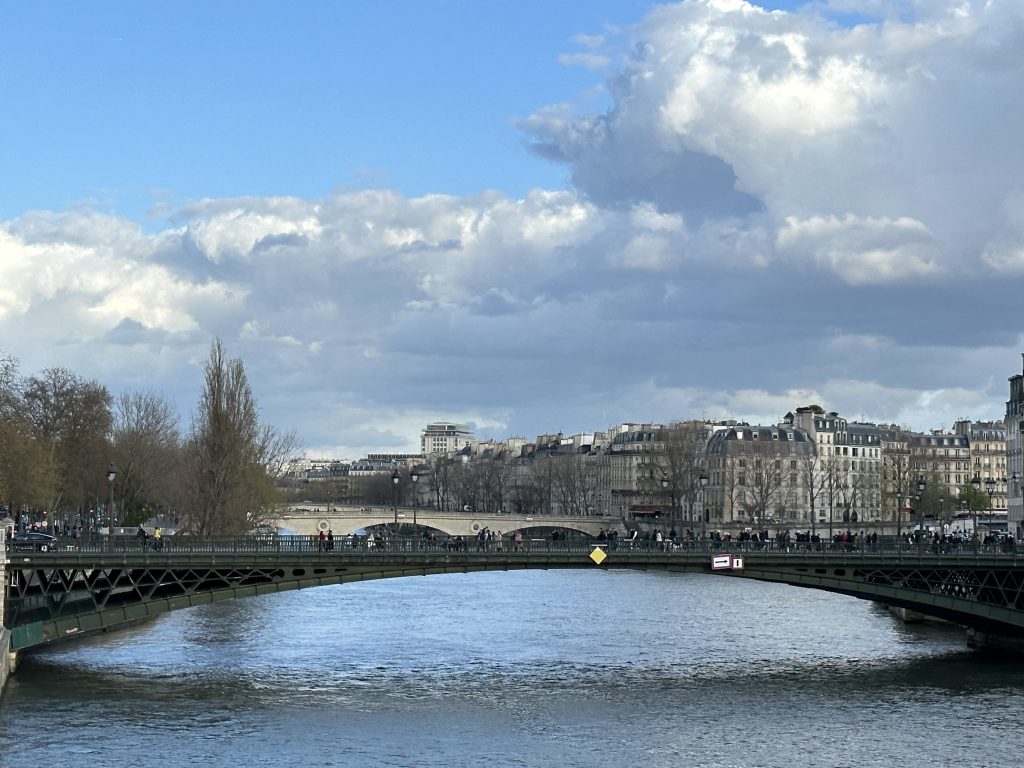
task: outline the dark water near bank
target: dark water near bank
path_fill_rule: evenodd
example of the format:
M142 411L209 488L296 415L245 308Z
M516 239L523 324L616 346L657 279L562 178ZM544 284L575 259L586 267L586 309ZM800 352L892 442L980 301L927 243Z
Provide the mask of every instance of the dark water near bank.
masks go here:
M957 628L905 626L873 604L819 592L720 577L594 570L431 576L331 587L250 599L173 613L150 625L25 656L0 705L0 767L49 766L581 766L1010 766L1024 764L1024 664L971 654Z

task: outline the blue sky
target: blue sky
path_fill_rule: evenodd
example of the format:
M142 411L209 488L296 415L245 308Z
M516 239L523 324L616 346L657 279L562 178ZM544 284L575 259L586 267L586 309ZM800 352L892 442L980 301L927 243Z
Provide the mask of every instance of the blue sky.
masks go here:
M599 34L637 19L650 4L620 1L578 3L513 2L297 2L187 2L171 4L81 3L30 3L10 5L3 11L0 52L5 102L25 119L5 120L0 133L18 187L5 186L0 211L8 217L32 207L61 207L87 201L114 210L135 213L148 201L179 203L195 198L249 195L323 196L338 186L386 184L412 196L430 193L467 194L494 187L516 196L534 187L562 185L565 171L527 153L515 123L541 105L576 96L601 84L601 76L582 67L559 67L558 54L581 49L572 39L579 34Z
M197 198L254 195L323 196L338 187L386 185L413 196L434 193L466 195L495 187L511 195L565 185L565 169L528 153L517 123L541 106L569 99L592 107L607 105L602 72L558 64L560 55L586 51L578 36L612 35L640 19L654 4L632 0L592 0L588 2L288 2L184 2L169 4L48 2L9 4L0 14L0 82L11 117L0 126L9 183L0 192L0 216L10 217L33 208L57 209L84 203L138 217L156 203L178 205ZM767 3L764 7L785 8L795 3Z
M1024 162L1019 151L1024 32L1018 5L1010 0L849 0L761 5L730 1L422 2L21 3L0 9L0 93L7 112L0 126L0 354L16 357L24 374L62 365L110 387L164 391L187 421L199 394L200 367L214 336L244 362L268 422L297 432L309 452L351 458L368 452L413 450L427 421L464 421L486 438L600 430L621 422L660 422L702 416L772 423L790 409L815 401L846 416L930 428L1001 415L1008 376L1020 371L1021 330L1013 312L1024 284Z

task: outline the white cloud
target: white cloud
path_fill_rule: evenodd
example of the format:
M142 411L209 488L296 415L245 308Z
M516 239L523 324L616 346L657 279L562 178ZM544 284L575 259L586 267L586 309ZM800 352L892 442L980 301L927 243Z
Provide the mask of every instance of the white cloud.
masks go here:
M414 451L422 424L435 419L470 422L486 437L597 430L622 421L668 421L697 415L771 423L796 406L816 401L845 415L931 428L960 416L998 417L1007 376L1019 370L1020 334L1012 329L1024 259L1023 154L1017 150L1024 106L1017 97L1024 61L1019 11L1013 3L902 3L899 14L868 0L808 6L799 13L766 12L738 0L660 6L631 30L577 40L586 55L627 63L606 84L612 107L603 114L578 114L566 103L540 109L523 124L542 153L570 166L574 187L510 197L495 191L461 197L436 194L408 197L387 188L344 191L319 199L256 197L200 200L178 211L162 231L148 232L129 220L86 210L29 213L0 225L0 351L17 355L29 371L60 364L101 379L111 387L167 388L187 413L199 389L199 366L214 335L244 362L271 423L297 428L304 443L351 457L370 450ZM882 18L845 28L827 15L842 9Z
M683 215L692 227L708 220L738 218L753 226L777 230L776 243L792 243L794 222L834 222L832 243L822 227L808 258L853 284L907 282L927 274L972 272L984 264L999 270L1017 269L1020 231L999 215L1016 197L1024 161L1009 127L1024 122L1024 102L1011 97L1021 77L1024 27L1013 2L907 2L891 15L875 2L808 5L796 13L768 12L748 3L693 0L659 7L630 31L636 53L612 84L613 106L605 113L574 115L566 105L539 110L523 125L537 138L537 151L570 164L574 183L599 204L640 203ZM843 27L827 15L833 11L866 13L863 23ZM865 238L879 241L874 248L855 242ZM908 221L929 234L916 237Z
M881 284L933 276L941 271L935 262L938 251L931 234L921 222L906 218L892 220L881 218L860 218L849 214L843 217L831 216L799 220L791 216L779 231L777 241L780 253L807 258L820 267L831 270L852 285Z

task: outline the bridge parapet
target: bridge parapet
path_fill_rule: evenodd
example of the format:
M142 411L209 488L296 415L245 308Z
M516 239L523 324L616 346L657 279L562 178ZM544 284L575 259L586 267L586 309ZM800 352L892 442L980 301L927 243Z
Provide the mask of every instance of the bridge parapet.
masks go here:
M428 542L417 536L335 537L333 550L316 536L251 536L231 538L205 538L177 535L163 539L158 550L130 536L58 541L58 547L47 552L17 548L33 544L8 542L8 584L5 596L5 622L12 630L11 648L20 648L122 626L172 610L223 600L316 586L404 576L520 569L615 568L712 573L826 590L938 616L989 634L1024 637L1024 549L965 547L949 552L894 541L858 547L803 546L745 543L676 545L670 542L624 540L599 542L583 535L557 540L535 537L484 543L470 537L442 536ZM713 570L713 556L742 554L742 569Z

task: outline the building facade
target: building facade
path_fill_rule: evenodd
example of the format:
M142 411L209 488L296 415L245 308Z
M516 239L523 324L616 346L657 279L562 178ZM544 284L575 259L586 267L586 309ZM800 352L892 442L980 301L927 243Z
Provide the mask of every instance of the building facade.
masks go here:
M443 422L435 422L427 425L421 434L421 454L425 457L440 454L454 453L462 449L473 441L473 435L466 425Z
M1024 501L1022 497L1021 486L1024 479L1024 458L1021 453L1024 448L1024 374L1017 374L1009 378L1009 398L1006 403L1005 420L1006 430L1008 493L1008 530L1019 540L1024 532Z
M1007 455L1007 432L1005 420L976 422L963 419L957 421L954 426L954 431L959 434L966 434L969 440L970 454L969 476L963 481L972 483L989 496L991 510L1006 511L1009 482Z

